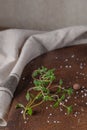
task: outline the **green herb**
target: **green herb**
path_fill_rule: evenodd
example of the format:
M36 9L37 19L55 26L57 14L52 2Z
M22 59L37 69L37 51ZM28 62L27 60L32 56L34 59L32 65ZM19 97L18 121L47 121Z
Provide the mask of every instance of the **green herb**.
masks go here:
M25 98L26 96L26 100L29 101L30 100L30 96L29 92L27 92Z
M39 68L33 72L32 76L33 80L34 87L29 88L27 91L26 95L25 95L27 102L27 103L24 107L24 105L19 103L19 104L16 105L16 108L20 108L23 109L23 118L26 119L26 115L30 115L30 117L33 113L33 108L34 108L40 105L45 102L50 101L48 102L52 102L54 103L53 107L55 108L59 106L60 105L61 105L65 108L66 108L68 114L70 114L72 111L72 106L66 106L63 102L67 96L67 95L71 96L73 92L73 89L71 87L67 89L66 90L63 86L62 88L63 84L63 80L61 79L59 80L59 84L56 86L54 86L52 85L56 78L55 75L55 69L47 69L46 67L42 66L43 67ZM51 92L54 87L56 87L56 91L53 93ZM33 94L34 90L36 94Z

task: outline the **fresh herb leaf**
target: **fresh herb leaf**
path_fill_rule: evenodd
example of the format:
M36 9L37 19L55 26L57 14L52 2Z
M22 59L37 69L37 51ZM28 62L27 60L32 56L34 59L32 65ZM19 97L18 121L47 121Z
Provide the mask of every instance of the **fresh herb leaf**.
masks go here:
M63 84L63 80L61 78L59 81L59 85L62 86Z
M68 116L72 111L73 109L72 110L72 106L68 106L67 109Z
M44 101L52 101L53 99L53 98L47 95L48 96L45 96L43 97Z
M59 105L59 101L56 101L53 106L55 108L57 108Z
M27 101L31 100L30 99L30 95L28 91L25 96Z
M31 116L33 113L32 108L27 108L26 113Z
M16 109L20 108L24 108L24 105L20 103L19 102L16 106Z
M67 92L70 97L72 93L73 95L73 89L71 88L70 87L67 91Z

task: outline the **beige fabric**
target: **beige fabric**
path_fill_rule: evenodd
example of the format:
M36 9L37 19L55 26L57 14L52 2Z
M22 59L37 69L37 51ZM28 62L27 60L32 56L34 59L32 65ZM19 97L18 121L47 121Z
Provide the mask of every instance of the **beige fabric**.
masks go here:
M67 26L78 25L86 25L87 23L87 0L0 0L0 26L7 27L27 28L32 29L38 29L42 30L55 29L62 28Z

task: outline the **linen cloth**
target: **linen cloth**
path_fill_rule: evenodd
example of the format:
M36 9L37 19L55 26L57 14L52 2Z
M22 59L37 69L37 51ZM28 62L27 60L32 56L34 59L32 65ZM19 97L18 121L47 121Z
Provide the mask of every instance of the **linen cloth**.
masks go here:
M20 79L21 75L26 64L30 62L30 61L38 56L50 51L67 46L77 45L82 44L87 44L87 26L74 26L66 28L50 31L37 31L33 30L15 29L11 29L5 30L0 32L0 126L5 126L7 125L7 121L5 118L9 108L11 102L15 91L18 83Z

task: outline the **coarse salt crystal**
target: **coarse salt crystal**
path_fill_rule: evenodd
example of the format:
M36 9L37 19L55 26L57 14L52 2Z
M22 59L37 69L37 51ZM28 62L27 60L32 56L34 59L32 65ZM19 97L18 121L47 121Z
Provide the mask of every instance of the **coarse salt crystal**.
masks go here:
M57 123L60 123L60 121L57 121Z
M23 110L22 109L21 114L23 114Z
M60 111L63 111L62 107L61 109L60 107Z
M28 121L24 121L25 125L27 122Z
M80 69L83 69L83 66L80 66Z
M66 100L65 98L65 102L68 102L67 98Z
M82 93L85 91L81 90L81 94Z
M56 123L56 121L52 121L55 123Z
M78 78L78 76L75 77Z
M52 107L52 105L49 106Z
M47 123L49 123L49 120L47 120Z
M85 87L86 86L82 86L83 90Z
M70 96L68 96L67 99L70 99Z
M67 113L64 114L67 115Z
M75 56L74 53L71 57L72 58L76 57Z
M76 91L76 95L77 94L80 92Z
M73 66L69 65L69 69L70 68Z
M81 109L82 113L84 110L82 107Z
M76 58L77 62L79 59L80 58Z
M76 72L77 75L79 72Z
M48 109L48 107L45 108Z
M85 95L82 95L82 99L84 96Z
M52 116L52 113L48 114L51 116Z
M68 68L68 65L66 65L65 68Z
M65 59L66 63L68 60L69 59Z
M25 80L25 77L23 77L22 80Z
M60 68L63 68L61 64Z
M78 106L76 105L78 104L74 103L75 106Z
M77 99L77 97L74 97L74 99Z
M86 92L85 94L84 92L84 96L87 96Z

